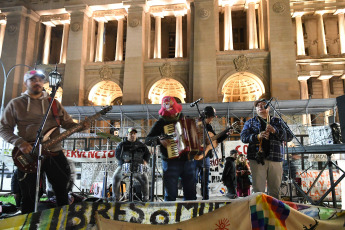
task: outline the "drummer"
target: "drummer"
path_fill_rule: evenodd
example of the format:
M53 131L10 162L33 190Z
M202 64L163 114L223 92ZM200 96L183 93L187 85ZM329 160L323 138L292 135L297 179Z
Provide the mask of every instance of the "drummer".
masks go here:
M113 180L113 197L115 201L119 201L121 197L120 196L120 185L124 174L129 174L133 171L133 177L140 183L142 192L143 202L149 201L149 183L147 173L142 168L146 168L151 156L149 151L146 145L137 140L137 130L133 127L128 129L127 139L117 145L115 152L116 159L118 160L118 166L114 173Z

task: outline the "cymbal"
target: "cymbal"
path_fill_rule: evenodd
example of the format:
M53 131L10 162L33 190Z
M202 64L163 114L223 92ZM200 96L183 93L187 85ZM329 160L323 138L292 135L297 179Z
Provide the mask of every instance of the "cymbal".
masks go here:
M107 133L99 132L100 133L96 133L96 135L104 138L109 138L109 140L116 142L121 142L122 140L123 139L117 136L115 136L111 134Z

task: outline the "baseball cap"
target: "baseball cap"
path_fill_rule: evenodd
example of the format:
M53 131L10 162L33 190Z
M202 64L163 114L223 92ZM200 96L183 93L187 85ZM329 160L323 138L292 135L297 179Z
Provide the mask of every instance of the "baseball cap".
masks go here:
M29 70L29 71L25 73L24 78L24 82L25 82L35 76L42 77L40 78L45 79L45 76L43 72L38 70Z
M128 129L128 133L134 132L137 133L137 130L133 127L132 127Z

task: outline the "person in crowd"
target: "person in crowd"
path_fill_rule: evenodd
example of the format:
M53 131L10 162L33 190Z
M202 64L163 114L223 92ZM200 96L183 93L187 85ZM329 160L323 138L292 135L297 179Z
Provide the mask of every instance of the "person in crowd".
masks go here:
M254 102L254 106L258 115L247 121L244 125L241 135L241 141L244 143L249 143L247 153L252 174L252 184L254 192L265 192L266 181L267 183L267 190L269 195L279 199L280 197L279 191L282 178L283 169L282 167L283 155L281 150L283 141L291 141L292 137L291 135L287 135L287 131L283 126L283 122L280 118L272 117L269 114L270 107L267 104L267 100L263 97Z
M250 195L251 175L250 167L249 166L246 159L246 156L242 153L237 157L236 164L237 187L237 193L238 197L245 197L249 195Z
M147 166L149 162L151 155L146 145L141 142L137 139L137 130L133 127L128 129L127 138L126 140L118 144L115 151L115 156L118 162L118 166L114 173L113 177L113 181L112 194L115 201L119 201L121 199L120 194L120 185L125 173L128 174L133 173L133 177L140 183L142 194L142 201L145 202L149 201L149 182L147 174Z
M182 109L182 105L177 103L174 97L166 96L162 98L161 108L159 111L159 119L155 122L146 138L145 143L149 145L159 144L162 157L163 179L164 188L165 192L164 197L164 201L175 201L178 196L178 182L180 177L182 183L184 200L196 200L195 166L192 158L187 154L182 154L178 156L171 157L169 154L171 145L171 137L166 135L163 127L172 127L170 126L183 118Z
M225 158L227 159L226 160L223 172L222 177L221 179L223 183L227 188L227 192L226 196L231 199L233 199L237 198L237 194L236 190L237 186L236 175L236 165L235 161L236 161L238 155L238 151L235 149L234 149L230 151L230 156Z
M203 159L197 160L194 161L195 166L196 170L196 182L197 184L199 180L201 184L201 190L204 201L209 199L209 182L210 162L210 158L214 158L213 152L213 148L206 153L205 154L205 173L206 177L204 179L203 174L203 170L204 166ZM216 110L211 106L206 106L203 111L203 113L205 117L206 129L209 134L211 138L216 135L215 131L214 131L212 126L212 122L216 116ZM222 142L229 136L230 132L228 132L221 136L217 139L216 138L217 143L221 143ZM210 143L209 141L206 137L206 141L209 145ZM206 188L204 188L204 183L206 186ZM205 189L205 195L203 194Z
M24 84L27 90L21 96L13 99L8 103L5 109L0 122L0 136L6 141L16 146L23 155L28 154L32 151L33 147L31 143L35 141L36 135L51 100L49 96L43 89L43 85L45 80L45 76L42 72L35 70L30 70L24 74ZM70 169L68 165L67 160L62 150L61 143L57 143L48 149L54 155L45 155L41 165L42 173L44 172L52 186L56 196L58 206L68 205L68 197L67 186L70 176ZM18 167L18 176L20 188L22 196L21 205L23 214L33 212L35 208L36 173L25 173L24 170ZM43 131L45 133L53 128L60 126L65 129L69 129L77 125L59 102L55 100L53 107L47 118ZM60 134L60 128L53 130L50 136L52 138ZM83 128L86 129L90 126L89 122L83 121ZM19 133L17 134L13 133L16 125Z

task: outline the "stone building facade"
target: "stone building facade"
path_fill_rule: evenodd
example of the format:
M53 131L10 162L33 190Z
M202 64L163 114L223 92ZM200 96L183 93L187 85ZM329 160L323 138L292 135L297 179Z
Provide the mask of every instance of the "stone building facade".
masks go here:
M59 72L63 74L62 103L67 106L73 105L138 104L159 103L161 98L167 95L174 96L182 102L188 103L201 97L207 102L253 101L264 93L281 100L335 97L344 94L345 46L345 33L344 23L345 1L233 0L132 0L128 1L112 0L31 0L27 1L13 0L0 0L0 49L1 59L6 70L17 64L23 64L42 69L48 74L57 65ZM17 96L23 91L22 80L27 67L19 66L12 71L7 82L6 101Z

